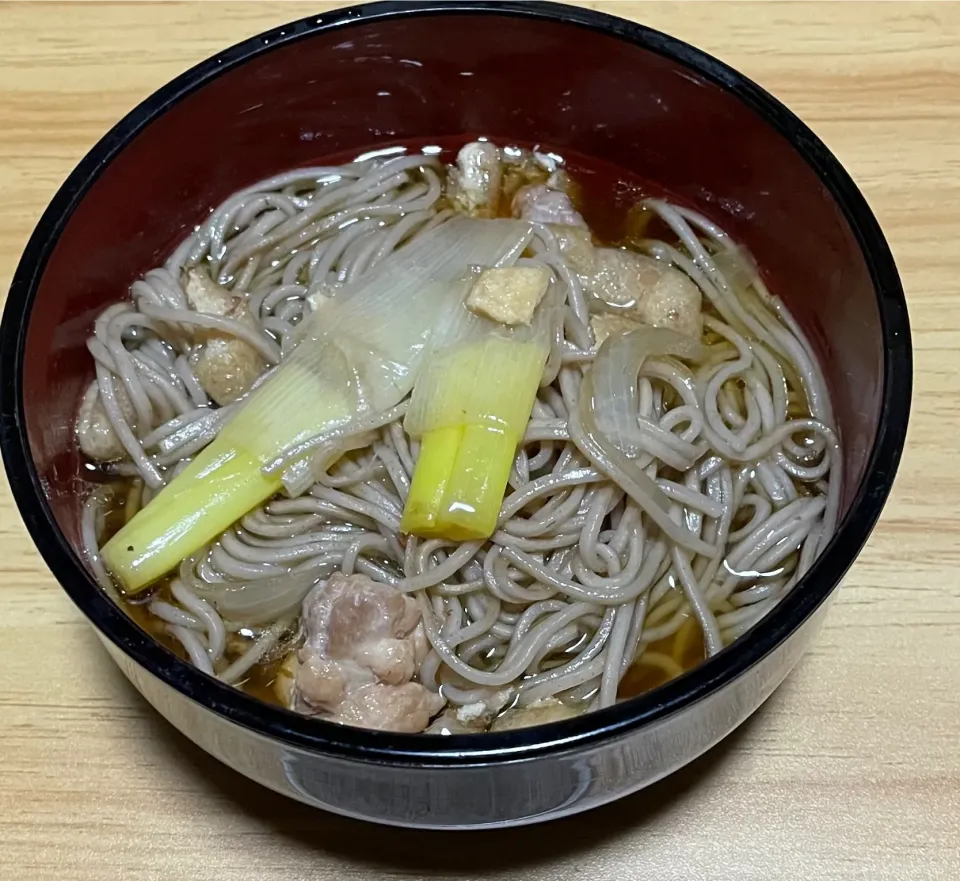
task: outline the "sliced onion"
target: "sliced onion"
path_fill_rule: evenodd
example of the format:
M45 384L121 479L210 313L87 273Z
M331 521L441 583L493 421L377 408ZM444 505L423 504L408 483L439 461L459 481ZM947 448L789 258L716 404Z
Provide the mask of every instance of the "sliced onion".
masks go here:
M615 440L629 434L627 423L632 412L635 425L639 414L637 379L643 360L654 355L673 355L695 359L703 352L698 342L666 329L644 327L604 341L593 367L583 378L578 405L569 415L569 429L571 440L594 467L616 482L673 542L691 552L713 558L719 549L671 518L671 501L653 479L635 462L625 454Z
M601 345L592 368L592 406L597 427L624 455L634 459L643 449L644 435L638 430L639 408L638 376L645 360L651 357L674 356L692 360L702 357L703 349L700 343L685 335L666 328L641 327L624 334L611 335Z
M661 488L632 460L628 458L614 446L598 428L590 401L593 395L591 384L591 375L587 374L582 383L579 407L570 413L569 426L571 440L596 469L620 485L627 494L660 528L665 535L680 546L694 553L713 558L717 552L717 547L708 543L688 529L672 520L670 514L671 502Z
M272 621L295 612L314 585L331 574L337 567L337 556L325 555L310 561L309 567L269 577L242 582L202 583L193 582L194 589L199 596L213 604L223 619L242 624L260 624Z

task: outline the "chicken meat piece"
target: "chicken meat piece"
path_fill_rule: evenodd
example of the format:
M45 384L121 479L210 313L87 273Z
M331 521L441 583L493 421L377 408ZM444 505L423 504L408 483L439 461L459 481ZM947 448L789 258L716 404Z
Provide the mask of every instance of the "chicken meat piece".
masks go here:
M442 708L445 702L440 695L425 688L418 683L409 682L396 686L374 683L361 686L349 692L341 703L333 720L351 726L404 733L416 733L423 732L432 719Z
M409 681L416 672L415 642L410 638L420 621L420 613L415 600L389 585L378 583L363 575L344 576L338 573L314 588L304 601L304 624L307 634L306 645L315 653L335 661L350 660L370 669L382 681L393 685Z
M596 271L598 249L594 246L590 230L584 226L558 225L551 225L550 229L554 235L561 253L572 271L580 277L588 277L593 275Z
M294 702L306 711L312 710L333 713L337 711L349 692L376 682L376 677L369 668L365 668L353 661L335 661L310 651L306 646L299 651L294 681L295 689Z
M701 294L695 283L681 271L662 261L624 249L597 248L594 273L580 276L585 292L609 305L622 309L624 316L649 326L668 328L698 339L702 331Z
M513 326L522 324L529 325L536 309L546 293L551 279L551 271L545 266L513 266L483 269L472 287L466 301L466 306L474 312L506 325Z
M317 585L303 601L304 646L300 649L294 679L294 702L301 711L321 714L340 723L403 732L422 731L442 708L445 699L412 680L429 649L415 601L389 585L379 584L362 575L344 576L338 573Z
M245 341L224 333L203 329L195 329L194 340L199 344L190 355L190 364L201 386L218 405L233 403L249 390L268 366L258 352ZM189 305L197 312L231 319L254 329L258 327L245 299L232 293L211 279L205 271L194 267L187 272L184 288Z
M553 233L570 269L578 276L586 293L612 306L622 308L624 314L616 319L604 317L591 322L598 343L612 333L627 332L640 324L669 328L699 339L702 327L701 294L695 283L682 272L663 262L635 252L616 248L595 247L590 232L569 195L569 184L562 170L553 173L546 183L524 186L513 197L512 209L514 216L528 221L547 225Z
M491 143L483 141L467 143L458 153L456 165L448 171L447 194L455 209L461 213L476 217L492 218L496 216L500 197L501 177L501 161L499 149Z
M586 223L575 208L569 195L562 189L555 189L547 184L536 184L521 187L513 197L512 210L514 217L534 223L580 227L586 227Z
M513 708L506 711L494 721L490 729L492 731L504 731L513 730L545 724L575 717L581 714L578 711L556 699L550 698L538 701L527 706Z
M77 419L76 432L78 443L82 452L92 461L107 462L124 458L127 454L108 416L101 397L98 383L95 379L88 388L82 400ZM131 426L135 425L136 413L120 381L116 379L114 386L117 402L124 417Z

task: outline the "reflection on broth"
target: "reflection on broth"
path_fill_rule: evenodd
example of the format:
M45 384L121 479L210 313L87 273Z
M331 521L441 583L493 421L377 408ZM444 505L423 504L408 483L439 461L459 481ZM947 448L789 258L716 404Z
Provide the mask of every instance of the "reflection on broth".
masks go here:
M719 227L630 175L586 159L480 140L454 150L395 146L347 162L285 172L232 196L98 320L90 344L97 371L78 412L77 442L97 473L83 514L84 541L97 578L145 631L197 668L262 700L320 719L399 732L462 733L503 730L565 718L658 688L746 634L796 585L836 526L840 458L825 382L809 344L743 249Z

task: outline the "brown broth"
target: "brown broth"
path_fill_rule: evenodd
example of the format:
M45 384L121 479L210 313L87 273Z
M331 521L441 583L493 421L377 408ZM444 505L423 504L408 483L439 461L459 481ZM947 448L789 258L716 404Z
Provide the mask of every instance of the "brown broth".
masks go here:
M255 665L250 671L248 677L240 686L244 692L266 703L279 706L281 702L275 690L274 686L281 661L275 660L268 663Z
M618 691L618 699L632 698L665 684L683 672L687 672L702 663L706 658L702 633L694 619L688 617L676 634L651 643L644 649L644 654L649 652L667 656L677 664L679 671L672 674L660 667L644 661L642 655L631 666L621 681Z

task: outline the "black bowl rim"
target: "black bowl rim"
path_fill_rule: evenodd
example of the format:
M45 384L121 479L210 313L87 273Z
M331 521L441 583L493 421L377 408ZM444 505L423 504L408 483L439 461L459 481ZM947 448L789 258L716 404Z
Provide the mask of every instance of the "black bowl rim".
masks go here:
M14 275L0 329L0 446L15 500L41 555L69 596L100 632L132 660L183 695L233 723L291 747L347 759L415 765L486 765L582 749L654 723L711 695L747 671L786 640L834 590L871 533L890 490L904 444L911 400L912 353L905 297L891 251L865 199L842 166L815 134L778 100L736 70L684 42L647 27L597 11L549 2L515 2L511 0L386 0L308 17L254 36L189 69L146 99L111 129L80 162L55 195L34 230ZM786 138L824 183L853 231L870 272L878 300L885 353L880 424L863 481L836 534L797 589L753 629L748 640L740 641L680 678L648 694L575 719L508 733L435 737L381 733L316 721L260 702L197 671L147 636L99 589L55 523L30 454L23 413L22 375L27 322L42 274L66 222L104 168L131 139L183 97L246 60L317 33L388 18L455 14L518 17L550 20L612 36L668 58L736 96Z

